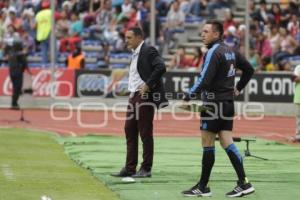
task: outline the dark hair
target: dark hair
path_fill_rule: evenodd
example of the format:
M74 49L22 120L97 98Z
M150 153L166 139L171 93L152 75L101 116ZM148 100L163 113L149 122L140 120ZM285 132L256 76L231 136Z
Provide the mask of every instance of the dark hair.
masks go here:
M263 3L263 5L267 4L266 1L267 0L260 0L259 4L262 5Z
M143 38L144 36L144 34L141 28L139 27L131 27L131 29L130 27L128 31L132 31L133 32L135 36L139 36Z
M195 47L196 51L198 55L198 56L202 56L203 54L203 53L200 47Z
M219 34L219 38L222 38L223 36L224 31L223 26L223 25L220 21L216 20L210 20L205 23L207 24L211 24L214 32L218 32Z

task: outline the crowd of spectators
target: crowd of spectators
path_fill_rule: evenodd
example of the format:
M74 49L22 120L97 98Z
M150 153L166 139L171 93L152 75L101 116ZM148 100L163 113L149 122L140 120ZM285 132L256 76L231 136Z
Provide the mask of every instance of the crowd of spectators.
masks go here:
M290 71L292 67L289 58L300 55L300 48L299 14L300 8L299 4L292 0L288 1L283 1L276 3L269 3L265 0L256 1L250 0L250 39L249 43L250 47L250 62L257 71L273 71L277 70L286 71ZM225 43L239 49L243 54L245 51L244 43L245 31L246 28L244 24L239 24L232 19L232 14L228 9L228 16L226 16L224 25L225 33Z
M49 0L1 0L0 5L0 45L1 49L14 40L22 40L25 50L29 55L40 51L41 59L41 66L45 66L49 61L50 35L51 31L55 32L57 54L73 55L75 51L79 49L83 41L98 41L102 48L102 53L99 57L109 67L109 54L126 52L124 37L124 32L134 26L141 26L145 33L145 41L149 43L150 27L150 0L55 0L55 30L51 29L51 12ZM244 54L245 50L244 43L246 26L235 19L231 9L236 1L232 0L156 0L156 44L161 54L166 49L178 49L169 63L170 69L197 69L201 67L204 48L196 48L187 53L184 47L179 49L177 34L184 31L186 19L190 17L200 17L204 19L215 18L219 9L224 9L224 42L228 45L239 50ZM250 62L257 71L290 70L289 58L300 53L299 44L300 40L299 21L300 5L292 0L287 1L287 3L268 3L264 0L256 1L250 0L250 14L251 18L250 33ZM2 55L0 50L0 60Z

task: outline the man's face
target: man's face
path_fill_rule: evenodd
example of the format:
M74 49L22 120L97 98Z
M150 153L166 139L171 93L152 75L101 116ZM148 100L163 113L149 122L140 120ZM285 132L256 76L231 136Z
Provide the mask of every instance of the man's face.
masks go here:
M137 36L134 36L136 35L132 32L134 31L127 31L125 35L125 40L127 48L132 49L136 49L140 43L141 42L141 38Z
M219 33L214 31L213 28L212 24L205 24L202 30L201 35L202 40L205 45L207 45L211 43L219 38Z

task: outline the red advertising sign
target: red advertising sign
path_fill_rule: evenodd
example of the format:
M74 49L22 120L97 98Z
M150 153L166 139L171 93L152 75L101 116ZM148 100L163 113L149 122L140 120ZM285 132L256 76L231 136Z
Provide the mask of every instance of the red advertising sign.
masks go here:
M62 69L57 69L54 73L54 77L55 81L51 84L51 76L52 72L48 69L31 69L32 75L30 75L25 72L24 75L24 84L23 88L27 89L30 87L33 91L33 96L42 97L50 97L48 96L57 97L74 97L74 84L75 74L74 70ZM8 68L0 68L0 96L11 95L12 91L12 84L10 80Z

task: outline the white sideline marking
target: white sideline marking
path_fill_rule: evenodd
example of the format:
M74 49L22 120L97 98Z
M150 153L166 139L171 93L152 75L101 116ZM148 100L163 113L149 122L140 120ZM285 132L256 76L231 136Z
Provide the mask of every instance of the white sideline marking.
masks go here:
M48 130L58 132L66 133L74 137L78 136L77 135L75 132L62 129L54 128L47 128Z
M7 180L10 181L16 181L16 179L13 172L11 168L8 164L5 164L1 166L2 172Z

